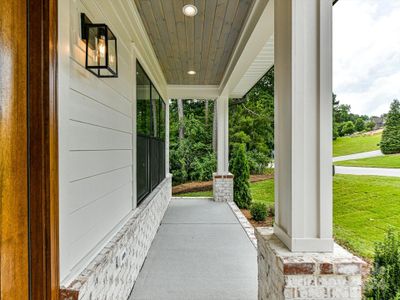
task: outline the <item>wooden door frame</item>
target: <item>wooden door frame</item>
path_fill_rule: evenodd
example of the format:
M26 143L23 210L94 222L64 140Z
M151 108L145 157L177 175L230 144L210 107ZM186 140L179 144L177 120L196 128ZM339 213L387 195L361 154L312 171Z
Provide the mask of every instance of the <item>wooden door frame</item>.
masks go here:
M28 162L27 135L27 30L27 17L26 0L3 1L0 6L0 88L0 195L0 299L27 299L29 292L29 275L28 202L27 168Z
M28 171L29 213L30 219L29 223L30 243L30 292L32 300L54 300L59 299L59 236L58 231L59 217L58 194L58 117L57 94L57 59L58 53L57 48L58 32L57 23L58 17L57 0L28 0L28 86L28 140L29 158Z
M0 299L14 300L12 299L53 300L59 299L59 249L58 226L59 219L58 204L58 139L57 96L57 0L13 0L2 3L0 9L0 38L2 42L0 46L0 83L1 87L0 100L0 217Z

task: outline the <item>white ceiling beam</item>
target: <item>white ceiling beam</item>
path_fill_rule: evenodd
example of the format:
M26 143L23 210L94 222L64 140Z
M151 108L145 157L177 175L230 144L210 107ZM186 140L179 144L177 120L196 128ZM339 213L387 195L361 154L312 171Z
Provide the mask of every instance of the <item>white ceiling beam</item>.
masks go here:
M214 99L219 97L219 85L168 85L167 90L168 98L171 99Z

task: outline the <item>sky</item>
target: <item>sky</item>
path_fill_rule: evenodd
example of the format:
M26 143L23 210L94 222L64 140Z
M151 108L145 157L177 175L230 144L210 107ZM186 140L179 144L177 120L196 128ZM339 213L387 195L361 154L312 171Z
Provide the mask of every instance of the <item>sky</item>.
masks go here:
M341 104L350 104L353 113L379 116L383 113L387 113L393 99L400 99L400 0L340 0L333 8L333 90Z

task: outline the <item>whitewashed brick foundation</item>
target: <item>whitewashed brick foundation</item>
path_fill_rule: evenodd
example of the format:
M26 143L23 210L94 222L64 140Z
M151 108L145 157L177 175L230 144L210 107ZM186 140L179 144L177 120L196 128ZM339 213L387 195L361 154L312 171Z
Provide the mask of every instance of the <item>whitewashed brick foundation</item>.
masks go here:
M105 299L120 300L126 300L130 293L160 224L171 198L171 177L169 176L143 201L133 213L132 217L90 264L68 287L61 287L60 300L101 300Z
M233 201L234 198L233 193L233 175L230 173L223 175L214 174L213 177L213 191L214 201L221 202L226 202Z
M256 228L256 234L258 245L258 299L263 300L270 299L274 300L289 299L346 299L350 300L361 299L362 294L361 289L362 284L361 273L364 262L341 247L335 244L333 253L292 253L288 249L273 233L273 228Z

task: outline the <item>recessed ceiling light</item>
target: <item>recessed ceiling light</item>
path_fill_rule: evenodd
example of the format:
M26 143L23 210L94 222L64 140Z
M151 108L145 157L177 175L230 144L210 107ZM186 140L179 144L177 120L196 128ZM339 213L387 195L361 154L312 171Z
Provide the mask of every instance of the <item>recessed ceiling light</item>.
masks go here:
M198 12L198 11L197 7L191 4L188 4L182 7L184 8L182 10L184 15L188 16L189 17L194 17Z
M192 70L191 70L187 72L189 75L195 75L196 73L196 71Z

